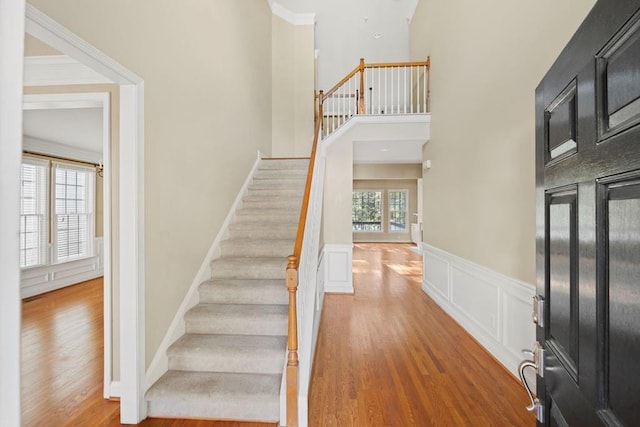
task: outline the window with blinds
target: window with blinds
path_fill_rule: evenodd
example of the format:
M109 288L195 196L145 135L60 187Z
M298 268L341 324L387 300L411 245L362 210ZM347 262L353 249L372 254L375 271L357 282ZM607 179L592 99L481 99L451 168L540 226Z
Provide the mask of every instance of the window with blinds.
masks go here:
M95 173L95 169L73 165L53 162L53 177L54 181L53 190L52 222L53 236L53 262L61 262L73 259L92 255L92 246L94 230L93 214Z
M21 169L20 233L20 268L28 268L64 262L93 255L93 243L95 227L94 209L95 203L95 172L93 168L29 157L23 157Z
M44 160L25 158L21 167L20 234L20 267L24 268L47 264L48 228L48 192L49 162Z

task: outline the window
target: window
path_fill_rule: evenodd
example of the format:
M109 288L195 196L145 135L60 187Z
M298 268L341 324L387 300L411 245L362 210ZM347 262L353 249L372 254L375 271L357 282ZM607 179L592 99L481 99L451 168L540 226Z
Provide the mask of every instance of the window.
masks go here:
M358 232L382 232L382 191L354 191L352 198L352 230Z
M48 225L48 188L49 162L45 160L25 158L21 167L20 232L20 268L37 266L47 263Z
M93 219L93 192L95 179L94 170L89 168L53 162L54 191L52 227L53 231L53 262L59 262L92 255L92 246L94 230Z
M93 255L94 215L95 172L93 168L54 162L37 158L24 157L21 168L20 233L20 267L25 268L64 262Z
M389 212L389 232L407 232L407 190L391 190L388 192Z

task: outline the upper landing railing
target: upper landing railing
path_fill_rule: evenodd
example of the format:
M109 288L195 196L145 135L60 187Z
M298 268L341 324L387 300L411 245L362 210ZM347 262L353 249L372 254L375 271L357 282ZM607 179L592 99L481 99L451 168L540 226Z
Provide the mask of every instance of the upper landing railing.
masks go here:
M364 59L360 59L360 64L349 73L331 89L325 93L321 90L317 96L317 115L322 118L322 133L325 137L333 132L355 115L412 114L423 114L429 111L430 88L429 83L430 57L426 61L420 62L378 63L366 64Z

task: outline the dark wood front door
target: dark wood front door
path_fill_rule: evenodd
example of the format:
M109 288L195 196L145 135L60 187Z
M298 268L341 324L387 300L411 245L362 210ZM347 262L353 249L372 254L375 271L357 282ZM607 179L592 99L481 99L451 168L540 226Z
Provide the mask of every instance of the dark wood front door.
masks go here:
M540 425L563 426L640 425L640 0L599 0L593 9L536 90L537 271L537 292L544 308L538 319L537 340L542 348L543 369L538 370L537 391L542 407Z

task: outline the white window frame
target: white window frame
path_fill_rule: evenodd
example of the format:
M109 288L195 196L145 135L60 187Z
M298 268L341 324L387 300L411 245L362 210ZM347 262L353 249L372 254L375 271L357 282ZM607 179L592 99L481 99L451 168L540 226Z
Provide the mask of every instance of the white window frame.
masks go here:
M73 261L93 256L94 250L95 228L95 168L67 163L52 161L51 170L51 180L52 182L50 194L51 203L50 208L50 218L52 239L51 240L51 264L59 264ZM86 192L84 200L85 213L75 213L76 215L86 217L87 224L84 237L84 251L76 255L69 255L61 258L58 256L59 246L59 239L58 220L60 216L69 214L58 214L56 210L56 199L58 183L56 171L60 169L68 170L87 174L86 183Z
M386 205L389 218L386 224L389 233L410 233L409 212L409 193L408 189L387 189L387 198ZM393 192L399 192L405 194L405 230L392 230L391 223L392 213L391 206L391 200L390 193Z
M381 204L380 208L381 212L381 226L380 230L353 230L353 221L352 224L352 233L384 233L385 225L385 199L386 197L384 189L353 189L351 193L362 192L375 192L381 194ZM352 198L352 216L353 214L353 196Z
M49 263L49 202L50 186L49 182L50 174L50 165L48 160L31 157L23 157L21 164L20 201L20 269L25 270L46 265ZM23 219L25 215L23 212L23 179L22 172L24 164L43 168L43 177L42 188L37 188L35 192L41 193L39 199L35 201L37 209L40 213L30 215L40 216L39 225L42 232L38 235L40 255L38 264L22 265L22 253L25 249L23 245L24 240Z

